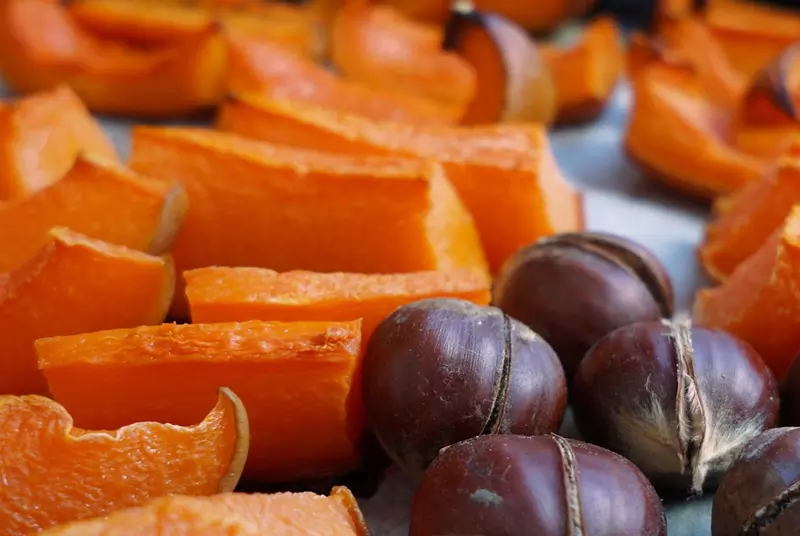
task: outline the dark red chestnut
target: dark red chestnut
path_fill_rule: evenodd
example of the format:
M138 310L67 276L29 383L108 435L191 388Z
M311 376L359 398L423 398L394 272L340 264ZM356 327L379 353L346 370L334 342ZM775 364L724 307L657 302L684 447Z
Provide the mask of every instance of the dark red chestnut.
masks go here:
M524 325L510 318L494 307L481 307L465 301L453 299L428 299L400 307L380 324L369 341L363 366L364 400L368 422L379 442L394 461L412 475L418 475L435 457L441 448L456 442L483 434L513 434L532 435L552 432L559 429L566 403L566 386L562 368L556 355L547 343Z
M765 432L748 443L741 452L739 457L726 474L713 500L712 515L712 536L794 536L800 533L800 428L777 428Z
M673 316L673 296L671 283L664 267L651 252L630 240L605 233L583 232L554 235L522 249L508 260L498 275L493 288L493 303L510 316L523 322L548 341L562 360L568 379L572 377L580 361L591 346L604 335L627 324Z
M783 381L781 397L782 424L790 426L800 426L800 356L797 356L791 365Z
M577 424L586 440L616 451L632 461L659 487L689 488L698 494L705 485L715 485L746 442L777 423L779 399L777 383L769 369L749 345L724 332L695 327L688 321L664 321L633 324L616 330L602 339L590 350L577 371L571 395Z
M411 518L410 536L470 535L494 536L523 535L571 536L610 535L666 536L665 512L656 492L641 472L628 460L600 447L552 435L532 437L506 435L473 438L444 449L425 473L414 496Z

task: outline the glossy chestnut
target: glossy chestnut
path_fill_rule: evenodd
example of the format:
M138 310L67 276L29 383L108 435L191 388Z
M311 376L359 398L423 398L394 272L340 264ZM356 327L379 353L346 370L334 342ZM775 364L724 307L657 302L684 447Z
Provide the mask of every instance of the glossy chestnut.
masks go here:
M453 299L428 299L403 306L386 318L375 331L368 344L363 367L363 392L367 420L374 434L391 458L413 476L418 476L444 446L482 434L515 434L532 435L552 432L559 429L566 403L566 385L562 368L556 355L547 343L524 325L510 318L494 307L481 307L465 301Z
M692 326L689 321L666 321L639 323L618 329L600 340L589 352L581 364L574 379L572 398L577 424L585 439L620 453L635 463L657 486L668 488L690 488L698 494L707 485L715 485L748 440L777 424L779 405L778 387L774 375L749 345L724 332Z
M608 534L647 536L666 536L665 513L658 495L646 478L631 462L616 454L596 446L551 435L533 437L505 436L481 436L445 448L424 474L413 500L410 536L430 536L448 534L480 534L484 536L504 536L514 534L562 536Z
M493 303L510 316L523 322L549 342L561 359L569 380L590 347L603 336L615 329L631 323L673 316L673 295L671 283L665 269L655 256L645 248L627 239L606 233L582 232L554 235L522 249L508 260L498 275L493 288Z
M794 536L800 531L800 428L777 428L765 432L748 443L741 452L739 457L726 474L714 498L712 512L712 536Z

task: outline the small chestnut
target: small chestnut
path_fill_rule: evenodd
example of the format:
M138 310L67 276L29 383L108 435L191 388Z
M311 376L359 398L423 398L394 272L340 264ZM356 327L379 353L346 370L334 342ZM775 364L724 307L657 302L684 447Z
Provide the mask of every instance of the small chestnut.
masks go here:
M403 306L387 317L373 333L367 347L363 367L363 394L367 420L377 439L392 459L412 476L418 476L444 446L482 434L516 434L531 435L553 432L560 426L566 403L566 382L559 360L548 344L524 325L510 318L497 308L479 306L463 300L439 298L423 300Z
M493 303L510 316L526 324L550 344L562 361L568 380L572 377L580 361L591 346L604 335L620 327L631 323L673 316L673 291L667 272L655 256L645 248L625 238L599 232L581 232L553 235L520 250L507 261L498 275L493 288Z
M774 428L758 436L746 445L723 479L713 501L712 512L712 536L793 536L800 533L800 428Z
M611 535L666 536L665 511L655 490L641 472L628 460L603 448L553 435L530 437L502 435L477 437L448 447L442 451L425 473L414 496L409 536L427 536L480 534L484 536L531 535L571 536L604 534Z
M664 321L633 324L614 331L599 341L587 354L576 373L572 393L576 422L585 439L619 453L632 461L658 486L676 489L690 487L693 493L700 493L705 485L715 485L747 441L777 424L779 399L777 382L767 366L749 345L724 332L692 326L690 321Z

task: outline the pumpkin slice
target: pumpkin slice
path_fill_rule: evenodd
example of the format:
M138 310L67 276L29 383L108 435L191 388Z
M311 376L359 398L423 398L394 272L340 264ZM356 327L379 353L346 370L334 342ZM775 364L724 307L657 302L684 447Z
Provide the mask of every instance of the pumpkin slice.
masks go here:
M330 536L367 536L368 530L355 498L347 488L334 487L329 497L306 493L253 494L229 493L208 497L195 497L175 496L155 499L142 506L116 512L100 519L75 522L43 532L42 536L140 536L186 535L223 536L231 535L244 536L324 534Z
M443 25L448 19L450 15L452 2L449 0L379 0L375 3L383 4L390 6L400 12L405 16L424 23L439 25Z
M189 197L189 212L172 251L180 271L214 265L267 267L281 271L304 269L322 272L345 271L372 273L391 273L460 268L486 269L485 259L473 221L439 165L408 158L374 158L320 153L259 143L228 134L198 129L135 128L133 132L133 148L130 166L141 173L171 181L176 178L183 182ZM181 304L177 302L175 312L181 315Z
M54 229L50 234L50 240L34 257L12 272L0 284L0 394L46 394L47 390L44 378L37 369L33 342L40 337L74 334L97 330L159 323L163 320L172 297L174 282L173 268L169 259L155 257L121 247L94 240L65 229Z
M187 208L186 194L179 183L158 181L141 176L116 163L87 155L79 155L72 167L60 181L26 199L0 205L0 273L12 270L33 255L49 240L48 233L52 227L63 226L91 237L157 255L166 252L175 238Z
M471 65L455 54L442 49L442 30L436 26L428 26L409 19L390 6L373 4L366 0L349 0L339 9L331 35L332 59L337 68L349 78L385 92L405 94L431 101L441 107L453 110L456 116L461 117L475 95L476 87L475 74Z
M722 285L717 288L699 291L695 302L694 317L698 324L727 331L752 345L780 380L784 376L800 347L800 205L795 205L783 224L759 250L736 268Z
M484 272L467 270L394 274L322 273L298 271L280 273L267 269L243 267L236 268L210 267L185 272L184 277L187 283L186 293L190 303L192 322L199 323L242 321L253 319L287 321L333 320L341 321L362 319L362 341L366 343L377 325L394 310L405 304L426 298L445 297L464 299L480 305L488 305L490 298L490 283Z
M557 122L562 123L576 123L592 121L602 113L616 86L623 72L625 60L620 32L613 20L606 18L599 18L587 25L579 41L568 47L560 47L545 45L541 47L544 60L552 75L557 89Z
M669 63L662 55L654 54L654 60L643 66L641 58L647 55L641 49L651 46L642 40L633 40L630 54L636 56L631 63L637 66L632 81L634 100L624 142L626 151L636 161L653 177L694 195L712 197L731 192L766 175L770 166L770 161L751 156L736 149L727 142L732 122L730 114L707 98L702 85L690 68Z
M764 158L776 158L784 152L800 132L800 47L792 46L785 51L754 78L743 95L733 125L733 141L739 149Z
M183 425L196 421L215 394L218 385L226 385L238 393L248 410L252 440L244 477L264 481L287 481L346 473L359 465L364 422L360 401L352 400L350 394L359 365L361 341L360 321L287 323L254 321L245 323L164 325L37 340L38 359L55 399L69 408L76 421L86 426L108 428L145 420L164 421Z
M295 53L267 40L259 39L244 33L229 33L227 37L229 55L226 81L228 90L233 93L247 92L261 95L265 97L317 105L331 110L352 113L375 119L414 124L451 124L460 118L460 112L442 109L429 101L404 95L389 94L343 78Z
M521 28L496 14L479 12L469 8L462 10L455 10L444 31L444 45L446 49L456 52L472 65L477 77L477 88L461 121L465 124L480 124L502 122L533 122L550 123L555 116L557 100L552 76L532 38Z
M78 154L83 151L117 161L118 155L112 143L75 94L67 86L60 86L55 89L0 105L0 201L23 198L36 192L59 180L69 169Z
M580 229L583 223L581 198L565 181L551 153L546 134L542 127L418 127L376 122L350 115L332 113L321 109L241 95L225 102L221 109L217 127L274 143L359 155L400 155L439 160L475 221L492 271L496 272L505 260L519 248L549 234Z
M718 216L707 228L705 241L700 248L700 255L706 271L717 280L723 280L729 275L743 262L757 251L775 231L781 226L795 204L800 204L800 161L796 157L787 155L779 160L775 169L763 179L748 186L738 192L725 211ZM796 142L794 146L800 149L800 143Z
M66 6L59 0L6 0L0 4L0 69L7 83L17 92L39 91L62 83L69 84L90 110L98 112L152 117L179 115L212 105L219 101L224 91L222 82L225 63L225 45L219 25L211 23L201 34L171 46L152 49L138 48L97 37L80 26L70 15Z
M83 27L104 38L123 41L140 46L161 46L173 44L202 34L212 23L217 22L228 28L253 33L313 58L318 57L321 50L319 22L315 12L304 6L292 6L275 2L254 4L243 6L206 6L199 4L177 3L142 0L71 0L68 7L70 15Z
M725 51L736 70L746 79L751 79L782 53L788 47L795 43L800 35L800 15L795 11L759 3L739 0L712 0L703 11L702 18Z
M4 480L0 495L0 534L9 536L37 532L66 522L103 515L119 509L140 505L154 498L172 494L205 495L232 491L238 482L247 456L249 431L246 411L237 396L226 387L218 391L216 405L199 423L184 427L153 422L140 422L112 431L93 431L74 427L71 414L56 402L40 396L0 396L0 448L5 453L2 460ZM142 398L151 397L151 393L139 392Z

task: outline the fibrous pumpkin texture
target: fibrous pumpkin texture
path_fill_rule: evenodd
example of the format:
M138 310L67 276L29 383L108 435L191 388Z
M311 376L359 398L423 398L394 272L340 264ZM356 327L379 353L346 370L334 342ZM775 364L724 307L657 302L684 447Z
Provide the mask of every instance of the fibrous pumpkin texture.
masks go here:
M217 396L216 404L199 423L183 427L153 422L141 422L110 431L92 431L76 427L70 414L56 402L40 396L0 396L0 449L2 456L3 485L0 491L0 535L9 536L38 532L66 522L108 514L118 509L140 505L153 498L176 494L205 495L232 491L239 479L247 454L249 433L246 411L235 394L223 387ZM141 391L139 396L146 398L153 395Z

